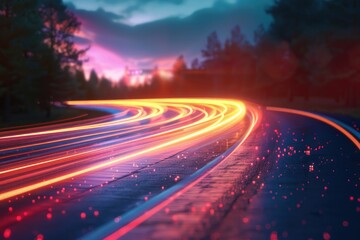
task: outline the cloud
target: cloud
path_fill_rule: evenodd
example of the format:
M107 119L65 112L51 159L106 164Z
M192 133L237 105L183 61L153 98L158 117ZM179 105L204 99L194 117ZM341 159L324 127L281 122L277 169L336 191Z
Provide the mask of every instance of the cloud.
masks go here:
M211 7L216 0L162 0L110 0L63 0L68 4L72 4L77 7L75 8L93 11L99 8L103 8L105 11L114 13L126 17L120 21L130 25L135 25L164 18L178 16L185 17L202 8ZM222 1L232 2L235 0L223 0Z
M170 67L177 56L183 54L189 63L193 58L200 56L201 50L206 44L207 37L212 31L216 31L222 40L228 37L232 28L236 25L240 25L243 32L248 38L252 38L254 29L260 24L269 22L270 18L258 4L254 5L246 5L238 3L230 3L223 1L218 1L210 7L199 10L186 17L171 17L133 26L128 25L114 20L115 18L119 19L120 15L115 16L102 9L94 10L96 11L75 9L75 13L79 18L82 23L82 33L81 37L107 49L107 51L122 57L116 66L120 68L125 66L134 67L151 68L157 64Z
M138 5L141 4L145 4L153 2L158 2L164 4L170 3L173 4L180 4L184 2L186 0L97 0L97 2L105 2L105 3L117 5L118 4L123 4L125 2L130 2Z
M130 15L133 13L144 9L144 6L154 3L164 5L162 4L170 5L168 4L180 5L184 3L186 1L184 0L128 0L128 2L131 2L131 6L130 4L124 11L125 14ZM111 0L102 0L108 2Z
M252 32L257 26L265 21L267 17L265 14L254 14L254 12L245 11L237 5L222 2L218 2L214 7L200 10L185 18L177 17L172 17L148 23L132 26L112 21L113 17L104 11L96 11L76 10L76 13L83 23L84 28L96 33L95 41L112 49L116 52L135 57L160 56L167 54L182 54L199 52L205 44L206 38L212 31L217 31L224 39L229 33L231 28L238 24L241 26L243 31L247 36L252 37Z
M119 80L123 74L123 66L125 66L126 62L120 55L114 54L111 50L104 47L95 43L91 44L91 50L87 52L88 61L83 64L83 67L87 77L89 77L91 69L94 69L100 76L104 76L113 80ZM85 47L80 44L77 45L81 48Z

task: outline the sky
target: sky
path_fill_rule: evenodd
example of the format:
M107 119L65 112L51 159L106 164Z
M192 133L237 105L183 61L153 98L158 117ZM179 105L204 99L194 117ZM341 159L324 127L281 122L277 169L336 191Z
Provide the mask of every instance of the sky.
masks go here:
M156 66L165 69L170 69L175 60L179 55L183 55L188 64L196 57L201 58L201 50L205 47L207 37L211 32L216 31L222 41L226 39L235 25L239 25L246 36L251 41L254 30L261 24L267 26L271 19L265 12L265 8L271 4L272 0L63 0L75 14L82 24L80 31L77 35L76 41L79 47L91 46L86 55L88 60L83 66L87 76L93 68L101 76L105 76L115 81L119 80L123 74L126 67L132 69L151 69Z

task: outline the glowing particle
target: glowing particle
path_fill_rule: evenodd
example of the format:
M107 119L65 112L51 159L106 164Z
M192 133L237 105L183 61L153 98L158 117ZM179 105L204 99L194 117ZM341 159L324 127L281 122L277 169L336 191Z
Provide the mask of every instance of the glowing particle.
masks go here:
M272 231L274 232L271 232L270 236L270 240L278 240L278 235L276 231Z
M6 238L10 238L11 234L11 229L7 228L7 230L6 228L3 234L3 236L6 240Z
M81 212L80 214L80 218L83 219L87 218L86 217L86 213L85 212Z
M51 213L47 213L46 216L47 219L50 220L52 219L52 214Z
M44 239L44 235L40 234L39 233L36 237L36 240L43 240Z
M249 223L249 218L247 217L243 217L242 220L242 222L246 224Z
M327 232L324 232L323 235L323 239L326 240L330 240L331 239L331 235Z
M313 172L314 170L314 164L310 164L309 167L309 172Z
M99 211L97 210L94 211L94 215L95 217L99 216Z

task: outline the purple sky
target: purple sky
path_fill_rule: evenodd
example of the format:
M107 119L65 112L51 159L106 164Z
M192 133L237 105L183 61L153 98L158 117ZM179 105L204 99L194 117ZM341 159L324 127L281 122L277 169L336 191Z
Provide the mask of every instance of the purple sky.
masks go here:
M126 66L130 68L152 68L157 65L161 68L170 68L175 60L180 54L184 55L187 62L191 62L193 58L201 56L201 49L205 47L207 35L216 30L222 40L228 37L231 29L236 25L240 25L243 32L251 42L253 30L260 24L268 25L270 18L264 10L272 2L268 0L65 0L83 24L77 40L80 45L92 47L87 54L88 62L84 64L84 68L87 73L93 68L101 75L117 80L121 77Z

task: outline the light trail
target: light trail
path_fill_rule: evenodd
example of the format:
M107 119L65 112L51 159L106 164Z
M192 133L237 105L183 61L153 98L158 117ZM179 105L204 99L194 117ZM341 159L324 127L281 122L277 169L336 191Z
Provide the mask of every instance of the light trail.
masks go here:
M340 123L339 121L335 121L332 119L321 115L309 112L304 111L285 108L273 107L267 107L266 109L270 111L282 112L287 113L299 115L314 119L322 122L336 129L342 133L344 135L360 150L360 140L354 135L349 131L345 128L347 128L345 124Z
M204 167L193 174L180 184L176 185L164 193L157 196L142 206L141 209L135 209L124 216L123 217L119 228L119 223L115 223L111 222L85 237L87 239L95 239L102 238L106 240L110 240L119 239L128 233L148 219L163 209L179 197L188 191L194 186L203 180L207 176L214 171L219 164L224 161L241 147L241 146L250 135L260 122L261 115L257 109L251 106L248 112L251 122L249 127L243 137L235 145L230 148L223 154L215 159Z
M28 193L82 175L119 165L120 163L141 157L145 157L168 151L175 147L182 148L199 144L222 134L230 129L238 128L247 111L244 103L233 100L199 99L146 99L142 100L77 101L68 102L69 105L81 107L98 108L102 107L115 109L120 112L109 117L95 118L91 120L81 120L70 123L64 123L4 132L0 133L0 141L1 147L0 154L0 201Z

